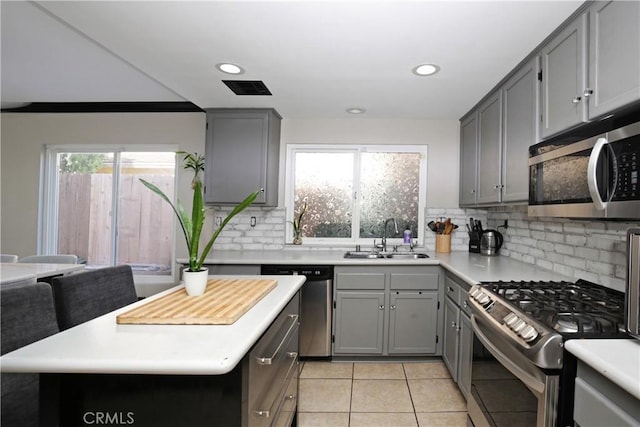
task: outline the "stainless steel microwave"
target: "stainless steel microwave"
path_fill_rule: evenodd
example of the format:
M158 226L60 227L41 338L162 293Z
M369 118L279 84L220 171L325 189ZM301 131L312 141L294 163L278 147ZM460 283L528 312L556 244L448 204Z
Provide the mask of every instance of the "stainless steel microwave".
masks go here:
M579 218L640 219L640 121L594 137L575 142L566 142L542 143L529 148L529 200L528 215L533 216Z
M627 232L627 266L626 289L625 295L626 299L626 306L625 319L627 332L635 338L640 339L640 228L636 229L629 229Z

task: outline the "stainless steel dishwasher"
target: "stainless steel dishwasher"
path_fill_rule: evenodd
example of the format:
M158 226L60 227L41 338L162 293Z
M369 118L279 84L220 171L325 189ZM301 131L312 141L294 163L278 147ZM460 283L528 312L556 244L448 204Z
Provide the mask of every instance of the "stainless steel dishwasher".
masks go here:
M301 289L299 343L300 357L327 357L331 355L331 334L333 286L333 280L334 270L333 266L285 265L261 265L261 275L306 275L306 280Z

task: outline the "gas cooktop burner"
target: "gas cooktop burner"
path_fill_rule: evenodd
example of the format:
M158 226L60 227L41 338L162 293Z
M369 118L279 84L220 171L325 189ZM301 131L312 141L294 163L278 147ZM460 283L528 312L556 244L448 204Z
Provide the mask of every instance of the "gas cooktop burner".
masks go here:
M624 332L624 294L583 280L579 280L574 283L565 281L533 282L529 281L515 282L485 282L481 285L491 291L532 318L566 337L585 337L600 336L604 337L615 336Z

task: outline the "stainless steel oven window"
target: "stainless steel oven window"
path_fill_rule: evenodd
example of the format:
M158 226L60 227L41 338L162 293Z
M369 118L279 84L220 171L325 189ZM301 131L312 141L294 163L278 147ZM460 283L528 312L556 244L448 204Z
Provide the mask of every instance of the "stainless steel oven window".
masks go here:
M555 426L557 415L558 389L559 375L549 375L534 365L515 350L502 342L479 325L476 317L472 316L474 335L473 359L471 373L471 395L468 400L468 413L476 427L488 426L495 427L519 426L526 427L550 427Z

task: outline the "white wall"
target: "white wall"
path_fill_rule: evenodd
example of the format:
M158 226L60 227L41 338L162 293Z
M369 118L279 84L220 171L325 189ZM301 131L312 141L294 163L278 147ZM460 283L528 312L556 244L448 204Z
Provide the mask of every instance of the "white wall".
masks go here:
M37 114L5 113L0 115L1 125L0 218L1 222L0 249L3 253L13 253L23 256L36 253L40 159L45 144L177 144L182 150L204 152L205 138L205 113L131 113ZM281 172L285 164L286 144L314 143L347 144L359 143L382 144L428 144L427 207L454 208L458 207L459 133L457 121L419 120L377 120L358 118L335 120L297 120L284 118L282 125ZM190 199L189 176L179 174L178 195L187 206ZM280 178L280 205L283 205L283 173ZM184 256L182 245L178 245L178 256Z
M1 169L0 173L1 187L1 221L0 250L4 253L13 253L22 256L36 253L39 186L41 154L45 145L73 144L177 144L182 150L204 152L205 128L205 113L170 113L150 114L146 113L124 114L117 113L99 114L41 114L5 113L0 116L1 124ZM179 177L179 194L188 195L190 177Z

